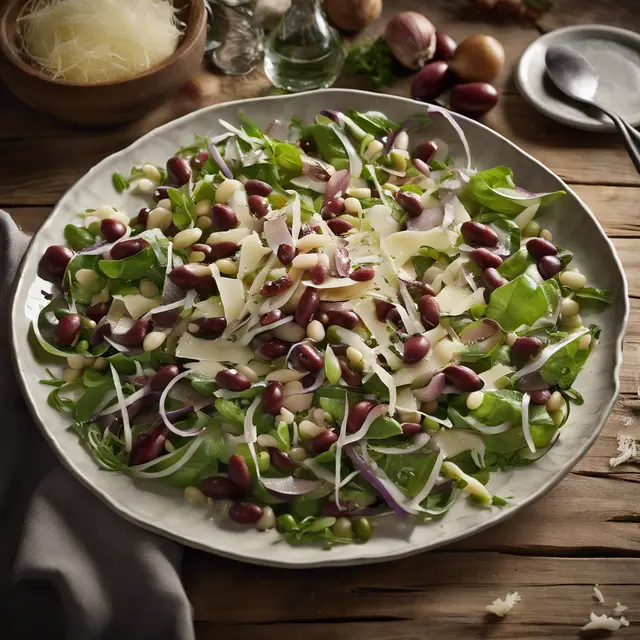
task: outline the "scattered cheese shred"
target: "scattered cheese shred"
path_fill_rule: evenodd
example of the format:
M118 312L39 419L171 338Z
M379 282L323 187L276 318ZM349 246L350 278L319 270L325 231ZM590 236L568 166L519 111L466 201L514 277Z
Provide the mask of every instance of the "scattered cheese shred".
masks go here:
M619 615L628 610L627 606L623 605L619 602L616 602L616 606L613 611L614 615Z
M609 460L610 467L615 467L628 462L640 462L640 440L628 435L622 434L618 434L617 438L618 446L618 456Z
M109 82L133 76L149 69L169 57L176 51L185 25L178 20L176 9L169 0L53 0L31 0L24 8L19 20L22 47L25 53L56 79L86 84Z
M518 592L507 593L507 594L504 600L499 598L493 601L492 604L486 606L487 611L499 617L504 617L521 599Z
M595 599L601 604L605 602L604 596L603 595L600 589L598 584L597 584L593 586L594 595Z
M590 621L581 629L586 631L593 630L598 630L617 631L623 626L629 626L628 620L623 616L619 618L613 618L606 615L607 614L598 615L591 611L590 616Z

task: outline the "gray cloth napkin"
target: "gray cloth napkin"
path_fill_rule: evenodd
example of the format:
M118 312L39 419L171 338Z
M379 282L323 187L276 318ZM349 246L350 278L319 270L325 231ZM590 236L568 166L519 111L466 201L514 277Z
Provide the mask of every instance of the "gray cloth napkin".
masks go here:
M6 639L125 640L191 640L194 636L190 604L178 577L182 551L180 546L134 526L114 513L61 466L33 422L14 376L7 335L7 314L12 283L29 238L20 231L7 213L0 211L0 267L3 279L0 289L0 406L2 413L0 428L0 635Z

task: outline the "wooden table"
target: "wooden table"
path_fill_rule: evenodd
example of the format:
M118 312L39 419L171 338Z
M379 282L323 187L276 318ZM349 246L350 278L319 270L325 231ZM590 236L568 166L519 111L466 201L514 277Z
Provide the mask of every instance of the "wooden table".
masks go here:
M458 39L473 33L491 33L504 42L508 63L499 83L503 92L499 105L487 117L485 122L546 164L571 185L592 209L619 251L629 279L632 314L626 342L621 394L603 434L569 476L552 492L505 523L449 547L389 564L337 569L292 571L254 567L187 549L184 559L184 581L193 605L198 638L270 640L285 638L356 640L495 638L577 638L591 611L610 613L617 600L627 605L632 627L620 630L615 637L640 638L640 471L630 464L610 470L608 462L615 453L618 432L640 435L637 419L640 363L640 179L615 135L575 132L545 118L526 104L515 89L511 76L521 51L542 32L574 23L608 23L640 31L637 0L555 0L554 10L533 28L512 23L488 24L485 18L469 14L467 0L386 0L385 16L361 37L377 34L393 12L402 9L426 10L438 27ZM26 231L34 233L63 192L98 161L128 144L154 126L202 105L264 94L269 86L261 71L246 78L220 77L203 72L187 90L140 122L120 129L80 130L28 109L0 85L0 207L7 208ZM503 621L485 616L485 604L517 589L523 600ZM606 598L606 606L597 606L592 597L594 584L598 582ZM409 95L406 79L390 89L393 94ZM354 86L352 81L341 80L340 86Z

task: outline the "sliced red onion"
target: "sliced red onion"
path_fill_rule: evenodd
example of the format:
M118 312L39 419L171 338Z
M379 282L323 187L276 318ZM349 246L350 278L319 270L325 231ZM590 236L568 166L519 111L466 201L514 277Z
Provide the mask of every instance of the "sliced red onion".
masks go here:
M439 372L434 375L426 387L414 390L413 393L414 397L421 402L427 403L438 399L442 394L445 388L446 380L444 373Z
M233 179L233 175L229 168L222 157L217 148L208 138L206 142L207 149L211 157L216 163L219 167L224 176L229 179Z
M412 453L421 449L430 441L431 437L428 433L421 433L416 435L411 444L405 447L383 447L367 444L368 448L379 453L386 455L399 455Z
M320 111L320 115L321 115L330 119L338 125L342 125L343 121L343 115L340 111L325 109Z
M278 140L283 140L285 133L282 123L279 119L274 119L270 124L267 130L267 135Z
M410 334L424 333L425 329L415 305L405 283L400 278L398 283L404 306L409 316L411 326L406 327Z
M288 476L287 477L273 478L262 477L261 482L266 489L277 496L302 496L320 488L326 483L322 480L310 480Z
M367 169L383 204L393 210L393 203L389 199L382 188L377 176L375 169L372 165L367 165Z
M466 169L471 170L471 156L468 142L463 130L452 115L450 111L441 107L434 105L429 105L427 112L430 116L439 115L446 119L452 127L459 137L464 149L466 157Z
M132 444L132 434L126 403L118 374L113 364L109 364L118 402L118 409L120 409L125 440L125 450L130 453Z
M431 177L431 171L427 163L419 159L414 159L412 161L415 168L423 175L427 177Z
M257 326L253 327L248 331L238 340L238 344L243 345L248 345L252 339L261 333L270 331L278 327L291 322L294 320L294 316L290 315L283 318L275 322L263 326L258 324Z
M344 277L348 276L350 271L350 259L347 247L347 242L341 239L337 239L336 243L335 258L336 269L339 276Z
M463 344L467 345L483 341L500 334L501 330L498 323L489 319L483 319L482 322L472 327L467 328L461 332L459 339Z
M268 245L276 256L281 243L290 246L295 246L293 237L287 225L286 215L281 215L277 218L267 219L264 223L264 235Z
M443 209L439 207L433 207L435 208L424 209L422 213L417 218L409 218L406 224L407 230L418 231L428 231L436 227L443 225L444 219Z
M348 445L343 448L356 468L361 471L363 477L380 495L387 504L399 518L405 518L408 513L414 513L414 510L408 510L404 503L404 496L385 474L385 477L391 485L388 484L371 469L365 461L354 449L352 445ZM382 470L376 470L382 475Z
M302 174L312 179L311 180L328 183L331 177L330 172L323 166L319 163L315 161L310 162L303 160Z
M182 308L190 308L193 304L198 293L194 290L190 290L184 298L180 300L154 308L142 316L141 320L147 320L157 314Z
M352 143L342 130L337 125L332 125L332 128L347 152L349 158L350 170L352 176L356 178L360 177L362 172L363 164Z
M529 392L549 389L550 385L543 379L539 372L533 372L522 377L518 382L518 389L524 392Z
M389 411L389 407L385 404L379 404L369 411L361 427L354 433L349 435L344 438L342 444L345 445L351 444L365 438L372 424L377 418L387 414Z
M190 369L179 374L169 382L161 394L159 402L159 414L162 421L168 429L177 435L185 437L192 437L201 433L202 429L198 429L187 431L176 428L169 418L169 413L166 412L165 405L168 395L172 388L182 379L193 372ZM189 408L193 411L193 407Z
M348 168L343 170L337 171L332 175L327 183L324 199L325 202L339 196L343 195L349 187L351 179L351 173Z

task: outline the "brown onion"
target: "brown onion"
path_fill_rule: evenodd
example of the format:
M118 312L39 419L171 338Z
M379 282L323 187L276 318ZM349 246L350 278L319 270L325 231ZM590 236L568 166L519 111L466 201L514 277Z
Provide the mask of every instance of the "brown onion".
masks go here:
M325 11L330 21L339 29L350 32L360 31L379 17L382 9L382 0L325 0Z
M410 11L396 15L388 24L386 28L384 38L397 60L407 69L418 70L434 56L436 42L434 25L423 15L416 12Z
M462 80L466 82L490 82L498 76L504 64L505 58L504 48L499 41L491 36L483 35L475 35L467 38L459 44L449 64L450 69Z

